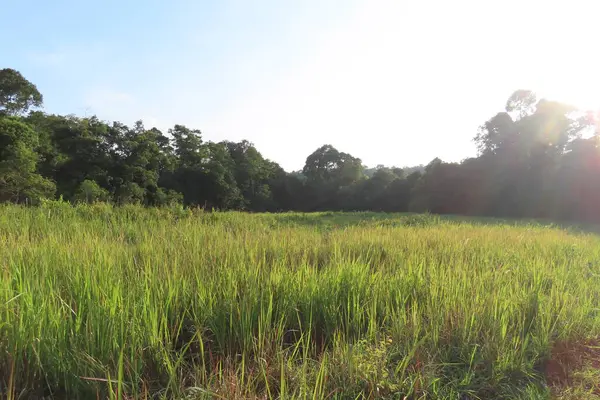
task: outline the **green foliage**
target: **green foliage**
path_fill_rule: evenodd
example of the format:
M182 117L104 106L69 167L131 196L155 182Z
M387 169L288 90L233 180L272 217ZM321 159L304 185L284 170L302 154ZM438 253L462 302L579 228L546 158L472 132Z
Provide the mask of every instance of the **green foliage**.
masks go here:
M360 159L358 159L346 153L340 152L331 145L324 145L308 156L303 172L309 181L316 184L331 185L337 188L350 185L360 179L363 169Z
M95 181L89 180L84 180L79 186L75 193L74 200L75 202L90 203L99 202L97 201L105 202L109 200L109 192L98 185Z
M0 201L26 202L35 203L42 198L52 196L55 190L54 184L35 172L38 156L35 150L37 143L37 135L29 126L12 117L0 117Z
M271 188L269 184L279 166L263 158L256 148L250 143L244 140L238 143L228 142L224 142L225 145L233 162L233 170L236 182L243 198L243 208L259 211L266 211L274 208L272 197Z
M276 163L265 158L253 144L245 140L237 142L225 141L217 143L204 141L201 131L177 124L165 134L156 128L146 128L141 120L130 127L118 122L109 124L95 117L81 118L32 112L26 117L3 119L0 137L1 168L0 183L0 202L37 202L40 198L57 196L73 202L102 200L121 205L135 203L147 206L162 206L176 203L209 210L282 211L359 211L414 212L519 218L536 218L600 223L600 177L599 114L584 113L568 105L543 99L526 90L518 90L507 100L505 108L483 124L474 138L480 156L449 164L437 158L426 166L365 168L360 159L329 145L321 146L308 156L302 171L287 173ZM23 114L29 106L39 105L35 88L14 70L2 70L3 114Z
M446 219L437 216L363 213L263 214L205 211L178 206L147 208L130 204L118 207L103 203L71 205L61 201L43 201L39 208L0 204L0 391L5 398L105 398L326 398L541 399L549 396L544 367L556 343L596 337L600 334L598 258L600 254L600 239L594 235L569 232L545 225L487 220ZM582 387L563 391L566 399L584 395L595 375L585 370L578 372Z
M21 73L12 69L6 68L0 70L0 114L17 115L27 112L32 107L40 107L43 101L43 97L37 89L36 86L23 77Z
M363 167L360 159L354 157L349 154L339 151L330 145L324 145L307 157L306 162L302 172L307 179L307 188L309 191L309 210L322 210L343 209L348 207L343 201L352 195L352 191L351 187L360 181L363 176Z

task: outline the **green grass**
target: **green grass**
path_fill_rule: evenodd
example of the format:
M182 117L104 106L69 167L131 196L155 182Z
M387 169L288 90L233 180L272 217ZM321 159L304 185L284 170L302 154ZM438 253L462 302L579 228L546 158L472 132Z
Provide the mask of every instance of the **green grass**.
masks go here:
M538 224L506 223L420 215L391 215L368 213L273 214L209 213L179 209L114 208L104 205L70 207L58 202L35 208L0 205L0 393L4 398L201 399L217 398L344 399L379 398L402 399L550 399L543 367L555 342L591 339L600 333L600 237Z

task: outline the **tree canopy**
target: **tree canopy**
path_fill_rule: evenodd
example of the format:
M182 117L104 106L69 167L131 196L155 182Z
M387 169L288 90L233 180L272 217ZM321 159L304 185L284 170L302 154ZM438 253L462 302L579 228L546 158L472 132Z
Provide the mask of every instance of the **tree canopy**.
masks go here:
M459 163L448 163L436 158L427 165L401 168L379 165L373 168L366 168L359 158L339 150L329 144L321 146L308 156L303 170L288 173L275 162L265 158L253 144L245 140L216 142L206 141L200 130L177 124L166 132L146 127L140 120L131 127L119 122L108 123L95 117L86 118L47 114L33 109L42 105L42 94L16 70L4 69L0 71L0 202L35 203L44 198L61 198L73 202L109 201L117 204L138 203L155 206L177 203L214 209L235 209L251 211L268 211L365 210L403 212L410 211L488 216L547 218L600 222L600 149L599 114L584 112L561 102L540 99L531 91L517 90L507 100L505 108L482 123L474 139L480 154Z
M6 68L0 70L0 113L11 115L15 115L27 112L32 107L40 107L43 102L43 98L36 86L23 77L21 73L13 69Z

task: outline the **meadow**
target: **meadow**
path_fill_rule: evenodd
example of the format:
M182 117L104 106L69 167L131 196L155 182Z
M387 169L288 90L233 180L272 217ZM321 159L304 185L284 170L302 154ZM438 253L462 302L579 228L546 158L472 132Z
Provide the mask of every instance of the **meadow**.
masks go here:
M600 332L600 237L595 234L544 223L444 218L438 216L364 213L258 214L128 206L117 208L104 204L72 206L49 201L40 207L0 206L0 397L7 399L428 399L600 399L595 339Z

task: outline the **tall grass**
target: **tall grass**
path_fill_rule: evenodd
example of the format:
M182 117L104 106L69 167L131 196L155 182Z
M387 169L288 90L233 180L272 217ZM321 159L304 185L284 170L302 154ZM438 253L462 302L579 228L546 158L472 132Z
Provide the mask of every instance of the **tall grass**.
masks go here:
M111 398L186 398L351 399L368 398L531 399L548 397L542 366L555 341L594 337L600 332L600 240L596 236L533 225L480 224L422 216L364 214L280 214L207 213L181 209L114 208L104 205L70 207L59 202L36 208L0 206L0 391L4 398Z

